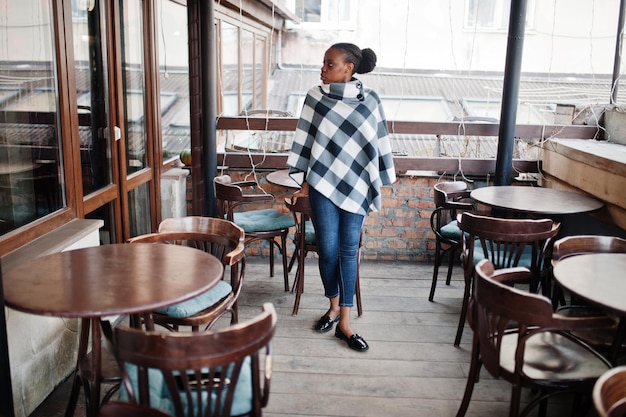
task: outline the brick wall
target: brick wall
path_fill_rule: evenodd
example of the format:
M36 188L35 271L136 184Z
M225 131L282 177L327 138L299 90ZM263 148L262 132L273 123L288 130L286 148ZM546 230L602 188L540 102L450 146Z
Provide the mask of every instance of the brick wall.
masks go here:
M383 207L381 211L368 215L365 222L365 229L363 259L387 261L432 261L434 252L434 235L431 230L429 218L434 207L432 193L432 186L441 179L433 177L401 176L393 185L383 187ZM276 197L272 207L287 212L283 199L290 196L294 190L268 183L265 179L266 172L256 172L256 179L264 191L272 194ZM265 242L250 244L245 252L250 256L268 255L269 245ZM226 174L231 175L234 181L255 179L249 171L235 171L229 170ZM192 213L191 208L191 177L188 176L188 213ZM293 245L289 239L288 252L291 256Z

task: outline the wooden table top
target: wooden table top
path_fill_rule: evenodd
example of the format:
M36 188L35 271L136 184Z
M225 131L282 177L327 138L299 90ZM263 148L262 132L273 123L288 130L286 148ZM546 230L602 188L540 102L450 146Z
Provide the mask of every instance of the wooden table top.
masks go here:
M538 187L514 186L491 186L476 189L471 192L471 198L478 202L491 207L520 212L550 215L562 215L592 212L601 208L604 204L595 198L579 193L562 190Z
M3 274L5 304L10 307L28 313L50 316L92 318L112 315L137 313L149 311L189 299L208 290L218 283L223 275L223 265L216 257L199 250L183 246L163 244L113 244L61 252L37 258Z
M623 276L626 269L626 254L606 253L597 254L584 254L568 257L560 261L554 266L553 273L557 282L565 288L579 297L597 306L605 308L619 315L626 316L626 281Z
M284 187L297 189L301 188L299 184L289 175L289 169L283 169L266 174L266 180L270 183L277 185L284 186Z

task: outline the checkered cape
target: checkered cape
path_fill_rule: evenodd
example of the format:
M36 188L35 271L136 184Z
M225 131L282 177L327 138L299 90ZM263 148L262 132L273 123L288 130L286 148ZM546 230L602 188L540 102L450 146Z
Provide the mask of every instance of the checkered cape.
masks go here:
M381 207L381 200L380 186L395 182L396 177L386 120L379 96L375 91L365 88L359 80L354 79L347 83L333 83L314 87L308 91L297 127L287 163L292 173L303 172L309 185L328 198L338 207L349 212L365 215L371 211L378 211Z

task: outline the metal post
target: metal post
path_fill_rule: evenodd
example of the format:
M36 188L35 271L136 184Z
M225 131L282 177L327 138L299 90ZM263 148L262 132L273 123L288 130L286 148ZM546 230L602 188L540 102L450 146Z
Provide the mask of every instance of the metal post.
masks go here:
M0 263L0 399L0 417L14 417L14 411L10 367L8 345L7 335L6 330L7 330L5 313L3 289L2 276L2 267Z
M621 0L618 18L618 24L616 41L615 46L614 64L613 73L610 103L614 105L617 101L617 97L620 73L621 61L622 42L624 29L624 16L626 5L626 0Z
M216 76L217 68L215 47L216 41L214 19L214 1L200 0L200 18L201 34L200 47L202 51L202 59L201 63L202 73L202 169L204 180L204 214L213 217L217 216L217 207L213 183L217 171L216 107L217 85Z
M497 152L496 169L494 180L495 185L507 185L511 184L513 151L519 88L521 69L527 0L517 0L511 2L506 60L503 87L501 115L500 119L498 148Z

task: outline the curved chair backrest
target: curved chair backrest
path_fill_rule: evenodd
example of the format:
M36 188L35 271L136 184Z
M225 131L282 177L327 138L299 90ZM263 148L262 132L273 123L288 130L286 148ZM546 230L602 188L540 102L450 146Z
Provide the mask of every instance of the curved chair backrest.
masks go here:
M434 192L434 201L436 207L440 207L445 206L448 202L457 200L461 198L469 198L469 193L467 183L460 181L450 181L446 182L440 182L435 184L433 188Z
M626 416L626 366L619 366L608 371L598 378L594 386L592 395L595 407L600 417L622 417Z
M491 217L469 212L463 212L457 216L459 228L464 232L463 246L466 262L473 262L477 244L482 251L482 255L493 262L498 269L517 266L524 255L531 255L531 262L528 266L534 274L538 274L543 265L544 256L549 244L560 229L560 224L550 219L512 219ZM466 268L473 273L474 263Z
M260 417L262 407L266 406L269 396L269 385L271 378L271 357L270 344L275 332L277 317L272 303L265 303L261 314L246 322L214 331L169 333L161 332L147 332L123 326L115 328L112 346L117 361L123 372L123 384L130 401L161 409L178 417L217 417L243 414Z
M222 260L225 265L233 265L240 261L244 256L244 250L245 233L243 229L232 222L227 220L209 217L195 216L188 216L179 218L168 218L163 220L160 224L157 232L163 236L163 240L176 240L176 233L187 233L202 234L202 239L187 241L187 245L203 246L201 248ZM206 246L209 241L214 242L210 247ZM162 234L169 233L166 237ZM157 240L160 238L153 238Z
M229 175L222 175L214 177L214 185L218 209L218 216L233 221L235 209L240 205L247 204L274 201L273 195L265 193L260 193L254 194L248 193L244 193L244 188L251 188L259 185L254 181L243 181L233 182Z
M554 264L560 260L570 256L593 253L626 253L626 239L612 236L588 235L577 235L561 238L555 242L552 251L552 262Z

